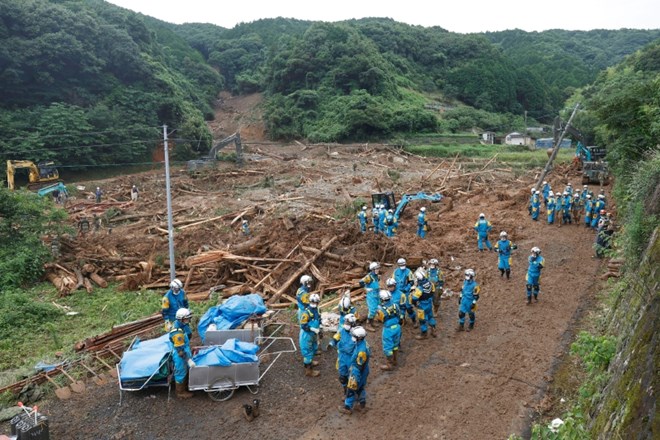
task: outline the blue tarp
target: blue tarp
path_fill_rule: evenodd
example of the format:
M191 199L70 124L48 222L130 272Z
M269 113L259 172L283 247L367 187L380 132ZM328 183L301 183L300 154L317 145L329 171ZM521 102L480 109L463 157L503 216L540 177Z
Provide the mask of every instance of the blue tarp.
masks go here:
M169 355L172 349L171 343L169 340L169 334L165 334L158 338L142 341L138 340L133 344L132 348L124 353L120 362L120 380L131 380L148 378L158 370L164 358Z
M224 330L237 328L242 324L251 316L264 314L267 310L262 298L257 294L249 294L244 296L233 296L221 305L212 307L203 315L199 322L198 329L202 342L204 342L206 332L210 324L214 324L218 330Z
M258 346L254 344L240 341L233 338L228 340L221 346L214 346L201 349L193 358L197 366L228 366L234 363L242 363L257 362L259 358L255 355L258 350Z

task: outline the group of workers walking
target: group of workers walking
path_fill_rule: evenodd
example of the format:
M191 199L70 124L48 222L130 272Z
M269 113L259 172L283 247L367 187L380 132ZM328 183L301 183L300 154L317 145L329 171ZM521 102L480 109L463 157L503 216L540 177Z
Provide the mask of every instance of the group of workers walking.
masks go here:
M388 237L395 237L399 223L399 219L395 214L394 209L386 209L384 204L376 203L369 214L367 205L362 206L357 215L360 231L365 234L368 229L369 217L371 220L371 227L375 235L382 234ZM426 216L426 207L421 207L417 217L417 235L421 238L425 238L429 229L429 225Z

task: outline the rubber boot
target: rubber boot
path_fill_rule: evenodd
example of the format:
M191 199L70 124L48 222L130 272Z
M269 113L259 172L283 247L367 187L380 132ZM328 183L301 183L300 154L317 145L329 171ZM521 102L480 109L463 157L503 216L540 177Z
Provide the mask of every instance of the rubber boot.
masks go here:
M431 326L430 329L431 336L434 338L437 338L436 329L435 327Z
M251 422L254 418L253 409L251 405L247 404L243 405L243 412L244 416L248 422Z
M175 383L175 393L177 398L180 399L187 399L193 397L193 393L187 390L186 384L182 383Z
M474 329L474 323L469 323L469 325L467 329L468 332Z
M428 338L428 334L427 332L423 332L420 334L415 336L415 339L419 340L423 340Z
M531 296L528 296L527 299L527 303L528 305L531 304Z
M305 365L305 376L312 377L317 377L320 375L320 371L316 370L313 370L312 366L310 363L309 365Z
M413 328L419 328L419 324L418 320L414 317L412 319L411 317L413 324Z
M398 364L397 358L398 352L398 350L394 350L396 351L393 351L392 360L394 366L396 367Z
M538 302L538 295L536 294L534 294L534 301L537 302Z
M392 357L394 356L388 356L386 360L386 363L380 366L381 370L385 371L389 371L393 370L393 362Z
M375 328L373 326L373 319L369 319L367 320L367 324L365 327L366 330L371 332L375 332Z
M456 331L464 331L464 323L459 323L456 329Z
M506 272L506 276L507 280L510 279L510 273L511 273L510 269L507 269Z
M340 414L352 415L352 410L346 406L345 405L341 405L338 409Z
M505 273L504 269L500 269L501 275L501 277L504 277L504 273Z
M366 403L364 402L360 402L358 406L356 407L355 408L356 411L363 413L367 412Z

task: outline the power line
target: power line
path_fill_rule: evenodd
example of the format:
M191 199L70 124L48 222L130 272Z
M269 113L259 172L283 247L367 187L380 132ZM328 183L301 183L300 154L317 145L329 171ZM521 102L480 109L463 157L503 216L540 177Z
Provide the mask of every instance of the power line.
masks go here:
M49 134L39 135L26 137L18 136L13 138L5 139L4 141L27 140L45 139L54 137L75 136L97 135L124 132L141 131L147 129L161 130L161 127L153 126L144 126L142 127L129 128L121 129L116 129L104 131L96 132L69 133ZM0 141L3 141L1 138Z
M55 151L59 151L71 149L97 148L117 146L130 145L135 145L139 144L148 143L159 142L159 139L149 139L147 140L139 140L127 142L102 144L80 145L65 146L61 147L45 148L22 150L8 150L0 151L0 154L6 155L11 154L28 154L30 153L48 151L46 152Z

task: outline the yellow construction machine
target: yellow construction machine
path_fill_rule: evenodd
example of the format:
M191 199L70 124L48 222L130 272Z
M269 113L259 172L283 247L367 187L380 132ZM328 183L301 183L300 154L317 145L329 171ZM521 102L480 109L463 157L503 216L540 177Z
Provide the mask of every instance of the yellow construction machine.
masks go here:
M27 170L28 174L28 183L27 188L31 190L37 190L47 185L60 181L59 177L59 173L53 161L47 161L35 163L27 160L7 160L7 183L10 190L15 190L15 174L17 170Z

